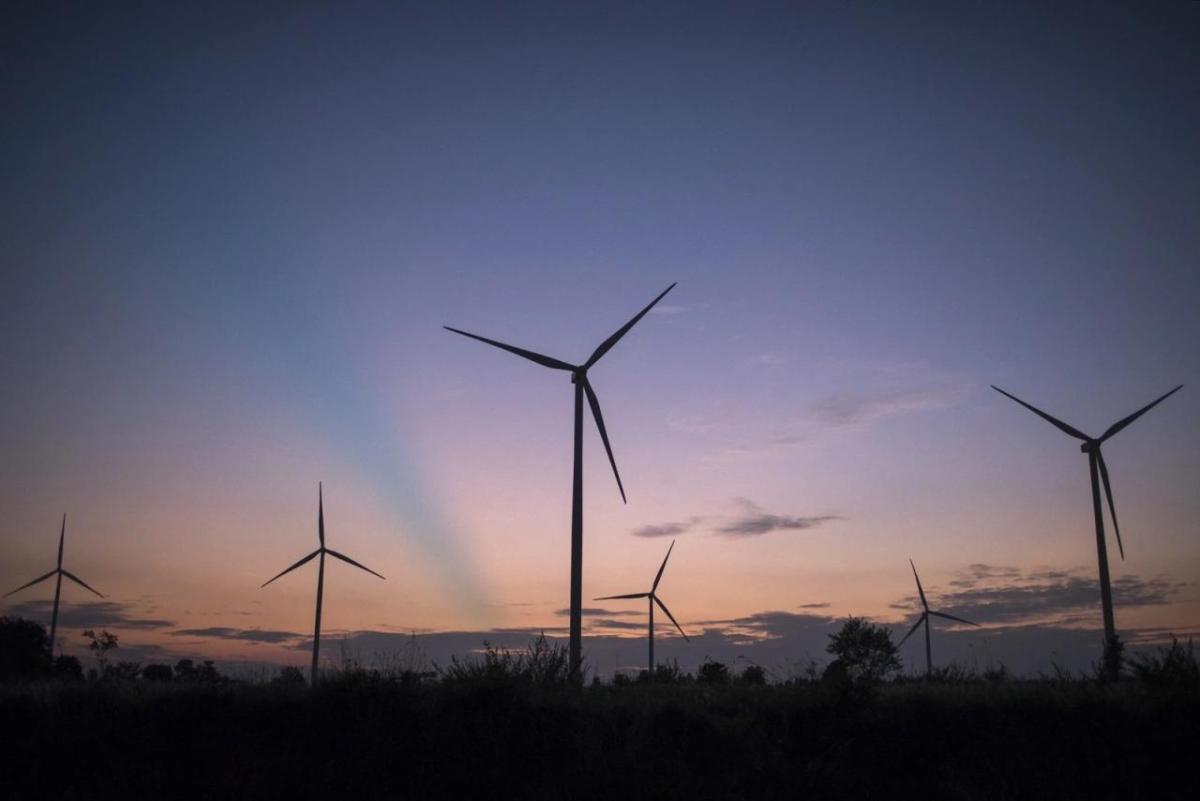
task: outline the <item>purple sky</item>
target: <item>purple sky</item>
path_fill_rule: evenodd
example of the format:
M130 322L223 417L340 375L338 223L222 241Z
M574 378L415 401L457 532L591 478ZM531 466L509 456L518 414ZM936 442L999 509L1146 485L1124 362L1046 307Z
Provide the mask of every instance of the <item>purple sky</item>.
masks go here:
M339 564L328 579L325 626L385 649L400 632L426 631L437 655L566 624L572 393L569 378L443 331L445 323L576 362L673 280L680 285L592 371L630 502L622 505L593 427L585 430L585 597L639 591L677 536L663 597L700 644L663 643L686 666L716 654L783 661L819 655L832 618L858 613L903 627L913 603L910 556L934 596L989 625L984 633L947 632L945 655L1048 669L1051 656L1086 663L1100 621L1086 461L1073 441L988 388L993 382L1092 434L1181 382L1188 386L1106 446L1128 558L1115 564L1118 628L1134 641L1197 628L1200 572L1200 353L1200 7L1194 2L1135 7L991 3L594 6L456 4L277 5L7 10L0 31L0 156L5 296L0 345L6 387L0 395L0 585L15 587L52 567L59 515L68 511L67 566L111 597L107 607L78 606L66 632L107 623L135 653L302 662L315 576L303 571L260 591L258 585L315 546L316 483L324 480L331 545L388 576L386 585ZM642 606L607 601L589 620L591 657L606 669L642 659ZM46 617L43 586L4 600L0 613Z

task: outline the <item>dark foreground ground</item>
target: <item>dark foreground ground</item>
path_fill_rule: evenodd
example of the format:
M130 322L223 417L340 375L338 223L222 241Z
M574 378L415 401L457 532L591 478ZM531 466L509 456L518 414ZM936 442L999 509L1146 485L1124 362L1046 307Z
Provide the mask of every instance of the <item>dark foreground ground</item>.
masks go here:
M296 686L81 683L0 687L0 796L8 799L527 798L599 799L824 798L1014 799L1019 798L1194 798L1200 752L1200 694L1193 688L1150 688L1134 683L1011 681L941 685L895 684L867 690L818 682L785 686L632 685L577 688L506 681L406 683L361 676L337 678L312 691Z

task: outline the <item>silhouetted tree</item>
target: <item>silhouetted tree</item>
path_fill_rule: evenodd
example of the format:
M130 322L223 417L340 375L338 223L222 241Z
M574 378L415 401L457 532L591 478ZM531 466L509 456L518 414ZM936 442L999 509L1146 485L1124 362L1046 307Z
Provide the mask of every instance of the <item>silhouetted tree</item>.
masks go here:
M851 616L839 631L831 635L826 650L837 658L826 670L826 675L832 678L838 673L853 681L874 682L885 678L901 668L901 662L889 629L872 624L864 619Z
M723 685L728 684L730 678L728 669L724 664L719 662L706 660L699 668L697 674L697 682L710 685Z
M306 680L302 671L298 668L291 666L286 666L281 669L278 675L272 678L271 684L278 686L297 687L302 687L306 685Z
M761 686L766 684L766 675L765 670L762 666L756 665L747 665L738 678L739 682L746 685Z
M174 671L176 679L183 682L206 684L217 684L225 682L226 678L219 673L210 659L197 666L191 659L182 659L177 662Z
M142 668L141 674L142 678L148 681L152 681L163 682L172 680L173 676L173 672L170 665L164 664L151 663Z
M82 681L84 677L83 667L79 659L73 656L61 654L55 658L53 665L53 674L54 678L66 681Z
M96 663L96 674L103 674L107 670L108 652L119 647L119 638L106 630L102 630L97 634L92 628L82 631L82 636L90 641L89 648Z
M49 639L45 628L38 623L20 618L0 617L0 681L7 682L32 680L47 677L51 671L51 661L49 651Z

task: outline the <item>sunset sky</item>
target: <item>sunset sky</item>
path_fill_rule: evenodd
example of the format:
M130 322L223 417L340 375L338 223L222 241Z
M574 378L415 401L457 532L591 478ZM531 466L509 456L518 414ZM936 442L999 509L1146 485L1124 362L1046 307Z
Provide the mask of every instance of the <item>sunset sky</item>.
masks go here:
M1127 558L1109 533L1118 629L1132 643L1200 629L1200 3L1129 6L952 3L608 4L593 12L536 4L251 4L254 8L9 9L0 28L0 182L4 297L0 326L0 592L52 569L61 514L68 513L65 566L107 597L65 585L60 635L67 652L83 653L85 626L117 632L123 658L304 664L313 620L314 564L260 590L258 585L316 547L317 481L323 482L329 545L387 576L384 582L336 561L326 568L324 627L333 659L340 639L366 662L402 648L411 631L431 659L565 631L569 568L572 390L569 377L443 330L449 324L576 363L674 280L679 285L591 371L629 499L623 506L593 423L585 425L584 598L646 590L673 537L677 542L660 593L694 640L689 646L661 627L660 655L691 669L706 657L781 665L822 655L826 634L850 613L906 629L916 607L912 557L935 606L984 624L977 632L935 626L934 659L998 659L1027 672L1096 659L1101 615L1087 462L1077 443L989 388L994 383L1093 435L1180 383L1186 387L1105 446ZM645 664L642 602L589 602L584 653L599 671ZM0 613L48 621L52 581L0 601ZM910 668L924 661L915 638L902 651Z

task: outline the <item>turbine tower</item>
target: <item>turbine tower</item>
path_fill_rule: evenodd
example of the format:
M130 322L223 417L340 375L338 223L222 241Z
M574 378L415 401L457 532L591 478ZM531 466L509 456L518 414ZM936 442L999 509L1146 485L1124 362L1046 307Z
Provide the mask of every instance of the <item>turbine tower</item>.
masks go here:
M386 578L352 559L325 546L325 531L323 515L323 490L319 482L319 501L318 524L319 548L315 550L263 584L260 588L265 587L279 578L307 563L315 557L319 557L315 620L310 678L310 686L315 686L317 680L319 655L323 591L323 582L326 554L359 568L381 579Z
M923 608L923 612L912 628L898 644L897 648L905 642L923 622L925 626L925 640L927 667L927 677L932 675L930 628L929 616L936 616L978 627L979 624L942 612L930 609L914 564L910 558L910 564L912 568Z
M686 641L690 643L689 639L667 607L657 595L656 591L675 542L673 540L655 577L650 592L635 593L601 597L593 600L634 599L647 598L649 613L648 637L649 649L649 671L652 675L655 667L654 656L654 607L656 603L677 628Z
M64 513L61 527L56 568L44 575L31 581L2 596L6 598L22 590L37 584L53 576L57 576L49 639L49 650L53 659L62 583L63 576L68 578L103 599L103 595L88 585L83 580L62 568L64 547L66 514Z
M1165 399L1182 388L1178 386L1139 410L1113 424L1098 438L1091 437L992 384L993 389L1028 409L1070 436L1082 441L1081 451L1088 456L1098 556L1099 577L1106 644L1116 637L1102 508L1098 481L1102 480L1121 558L1125 559L1116 515L1108 471L1101 450L1101 445Z
M581 665L582 592L583 480L583 398L585 394L610 462L623 502L625 495L605 427L598 399L586 373L646 314L674 287L673 283L627 323L599 345L585 363L576 365L548 356L513 346L445 325L447 330L481 341L549 368L569 372L574 386L574 443L571 550L569 661L571 674L578 678Z

